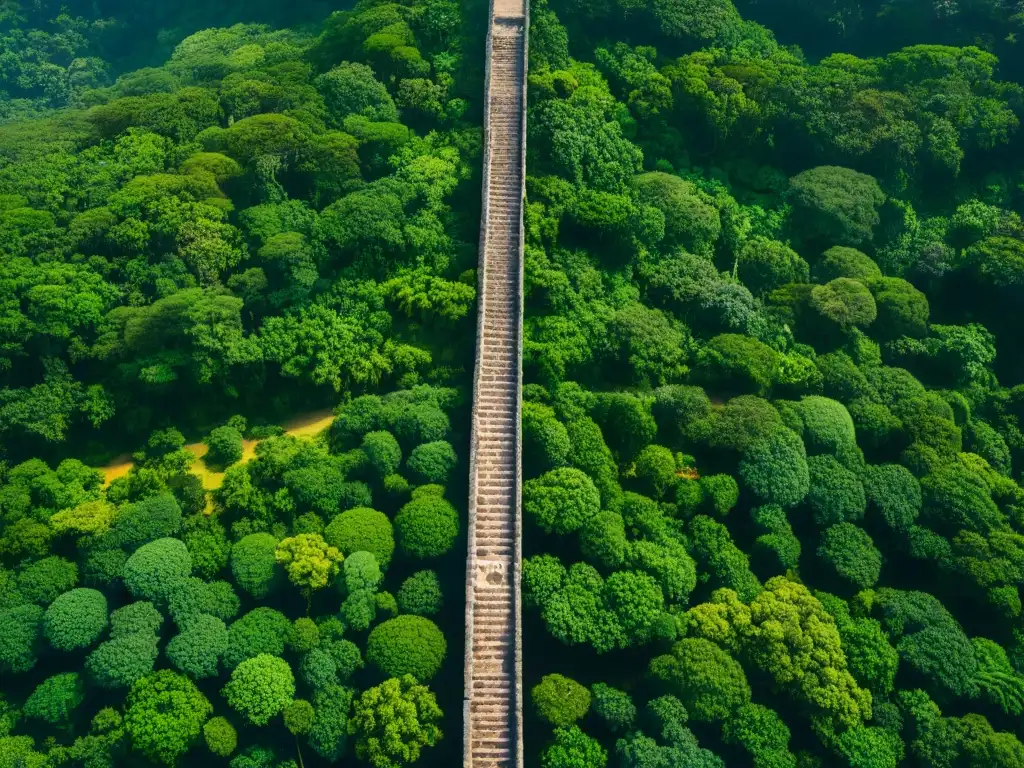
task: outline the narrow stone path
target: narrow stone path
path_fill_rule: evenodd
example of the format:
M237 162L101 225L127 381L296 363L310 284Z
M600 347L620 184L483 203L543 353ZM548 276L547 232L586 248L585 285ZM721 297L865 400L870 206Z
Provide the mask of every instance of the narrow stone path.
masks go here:
M521 768L523 761L520 603L521 465L520 411L522 330L522 226L525 150L525 88L528 20L525 0L492 0L488 45L483 206L479 276L479 311L471 451L467 583L464 729L464 768Z

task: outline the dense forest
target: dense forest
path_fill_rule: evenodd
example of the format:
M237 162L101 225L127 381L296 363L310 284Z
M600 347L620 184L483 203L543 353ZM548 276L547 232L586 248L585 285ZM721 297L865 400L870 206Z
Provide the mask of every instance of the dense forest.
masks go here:
M1024 768L1024 361L1020 307L1024 298L1024 5L1006 0L534 0L531 7L525 272L523 464L526 763L531 768ZM479 0L228 2L0 1L0 768L219 765L242 768L453 766L460 761L466 487L475 317L486 3ZM288 427L328 410L324 431Z
M1020 588L1024 574L1024 431L1024 359L1020 342L1024 254L1021 119L1024 109L1019 43L1024 7L1013 2L804 2L800 0L533 0L530 48L524 419L524 570L528 759L545 768L1024 767L1024 633Z

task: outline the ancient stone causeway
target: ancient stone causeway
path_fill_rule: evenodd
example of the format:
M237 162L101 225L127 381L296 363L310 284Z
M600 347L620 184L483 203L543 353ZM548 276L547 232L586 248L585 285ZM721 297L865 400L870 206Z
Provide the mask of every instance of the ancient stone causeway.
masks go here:
M522 768L522 653L520 576L521 558L521 377L523 294L523 205L525 190L525 116L528 13L527 0L492 0L487 44L485 138L478 304L478 322L470 460L464 720L464 768Z

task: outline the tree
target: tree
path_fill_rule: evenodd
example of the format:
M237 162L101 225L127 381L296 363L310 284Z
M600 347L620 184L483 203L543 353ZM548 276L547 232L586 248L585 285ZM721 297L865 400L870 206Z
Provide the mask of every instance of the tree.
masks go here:
M332 683L316 690L313 696L315 714L313 723L308 735L310 744L316 753L332 763L338 761L347 749L349 738L349 719L351 707L355 692L351 689Z
M162 538L143 545L130 556L125 564L123 577L125 585L134 597L165 605L173 590L181 580L190 575L192 568L191 557L186 546L181 540L173 538Z
M198 740L205 722L212 712L212 705L188 678L168 670L160 670L139 680L133 684L126 699L126 708L124 722L132 747L154 762L172 765Z
M329 523L324 532L324 538L329 545L335 547L346 556L358 551L367 551L373 554L382 569L387 569L395 549L395 541L391 521L382 512L364 507L357 507L342 512Z
M439 612L443 605L443 592L437 573L431 570L426 570L415 573L403 582L396 595L398 605L401 612L427 616L433 615Z
M55 649L63 651L71 651L88 647L96 641L108 625L107 602L103 594L94 589L77 588L58 596L47 609L43 618L43 634Z
M878 514L889 528L898 531L906 531L913 525L920 512L922 501L921 487L918 481L909 470L899 465L887 464L867 467L864 477L864 486L870 510Z
M872 280L882 277L882 272L874 261L864 253L854 248L839 246L833 246L825 251L820 258L814 265L812 272L815 282L825 284L838 278L847 278L861 281L870 287Z
M366 655L368 661L388 677L400 677L408 674L423 682L427 682L435 676L440 669L447 651L447 643L443 634L433 622L423 617L406 614L383 622L372 630L367 640Z
M187 628L170 640L166 649L168 660L179 670L193 679L199 679L216 676L219 671L219 660L228 647L229 637L227 628L220 618L201 613Z
M456 465L458 460L454 447L446 441L437 441L418 445L411 453L407 462L407 466L414 476L425 483L445 484L451 472Z
M875 301L869 289L862 282L849 278L835 278L825 285L816 286L811 293L810 306L824 318L845 330L871 325L877 317L877 309Z
M204 458L210 465L220 467L227 467L241 460L243 456L243 441L242 434L232 426L223 426L213 429L204 441L209 448Z
M278 541L269 533L253 533L245 536L233 545L231 552L231 568L236 584L257 599L266 597L273 585L275 576L276 553Z
M625 692L614 688L603 683L595 683L591 688L593 711L605 724L612 732L619 733L629 732L634 726L637 716L637 709L630 696Z
M600 494L588 476L579 470L571 468L561 468L549 472L539 478L527 481L523 488L523 510L547 533L567 534L576 531L588 520L598 513L600 506Z
M538 716L555 727L569 727L586 716L591 704L591 694L586 688L575 681L558 674L551 674L543 677L541 682L531 689L531 697Z
M650 662L648 675L662 687L680 699L695 720L707 722L727 719L741 706L750 700L750 690L746 677L738 662L725 651L710 641L699 638L685 638L673 646L671 654L657 657Z
M238 739L236 730L226 718L218 716L210 719L203 725L203 734L204 740L210 752L219 757L229 757L236 747Z
M229 705L250 723L259 726L264 726L291 702L295 694L295 681L290 667L285 660L266 654L260 654L239 663L232 672L230 681L224 686L223 693Z
M353 712L348 725L349 734L355 737L355 750L357 756L375 768L397 768L417 762L424 747L436 745L442 735L438 726L443 714L428 687L418 684L413 676L405 675L399 678L393 678L363 692L353 703Z
M78 672L69 672L51 676L38 685L26 701L24 707L24 714L28 717L40 719L51 725L70 726L74 712L83 702L85 698L84 684Z
M810 489L805 500L813 513L815 522L821 526L862 519L866 508L866 499L863 485L855 474L843 466L832 455L811 456L807 461L810 479Z
M329 546L320 534L299 534L298 536L287 538L278 543L275 552L275 558L278 563L283 565L292 583L304 591L308 605L312 591L326 587L338 572L343 556L337 548Z
M358 115L375 122L398 122L397 109L386 87L375 78L373 70L365 64L342 62L316 79L315 84L323 95L328 110L330 125L337 128L343 127L346 116Z
M791 507L798 503L806 496L811 485L809 465L804 444L798 435L788 429L780 428L769 436L752 442L740 461L739 474L745 485L758 496L767 502Z
M141 630L127 633L112 634L111 639L101 643L89 655L85 661L85 669L93 683L102 688L126 688L152 672L159 654L159 637L152 631Z
M756 768L796 768L797 760L789 751L790 730L782 719L775 711L757 703L748 703L739 708L734 717L724 722L722 730L723 739L726 743L741 745L750 755Z
M855 587L866 589L878 582L882 564L882 556L867 532L851 523L845 522L830 526L824 533L817 554L830 565L840 577L852 583Z
M76 565L58 556L50 556L37 561L25 568L18 576L18 589L26 600L43 604L49 604L59 595L74 588L78 582L78 569Z
M40 644L44 619L44 611L41 607L31 604L23 604L0 612L0 621L5 628L0 634L0 668L11 673L26 672L35 666Z
M789 283L807 283L809 276L809 268L807 262L785 244L762 237L755 237L748 240L738 255L736 265L739 278L756 295L761 296Z
M451 549L459 532L458 514L449 502L439 497L423 497L409 502L400 509L394 520L395 531L398 547L409 556L422 559L440 557Z
M265 606L261 606L254 609L233 622L228 628L228 645L223 657L224 667L232 669L244 660L262 654L267 654L279 656L283 654L286 639L291 627L291 622L282 613Z
M397 472L402 460L402 453L401 448L394 436L388 431L374 431L364 435L361 447L375 473L382 478Z
M788 199L793 208L791 227L808 247L836 245L859 248L872 244L875 229L880 221L877 209L885 201L885 196L875 179L847 168L831 166L823 166L803 172L791 179Z
M586 766L596 768L604 768L607 764L607 753L597 740L586 735L576 725L569 728L556 728L553 742L546 747L541 756L541 768L574 768L574 766Z

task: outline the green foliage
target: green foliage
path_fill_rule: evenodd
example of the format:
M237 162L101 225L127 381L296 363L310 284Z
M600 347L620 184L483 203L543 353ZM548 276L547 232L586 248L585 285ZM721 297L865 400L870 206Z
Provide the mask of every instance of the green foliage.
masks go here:
M204 458L212 465L226 467L239 461L243 455L243 441L242 434L232 426L223 426L213 429L205 439L208 451Z
M420 758L423 748L436 745L443 735L437 724L443 715L432 692L409 674L398 678L392 678L377 686L364 691L353 703L353 712L348 724L349 734L355 737L355 754L361 759L381 768L412 764Z
M867 504L863 485L857 476L830 455L811 456L807 461L810 478L810 488L805 501L812 511L816 523L820 526L833 525L839 523L859 520L863 518Z
M685 638L673 646L671 653L652 659L647 674L664 690L678 697L693 718L704 723L729 719L737 709L750 701L750 688L742 668L727 652L710 641L700 638Z
M403 582L396 595L398 607L401 612L426 616L434 615L439 612L444 603L442 587L437 572L430 570L425 570L413 574Z
M250 723L259 726L265 725L291 702L295 694L295 682L291 669L285 660L266 654L261 654L240 662L233 670L229 681L222 690L228 704Z
M78 588L62 594L50 604L43 617L43 633L53 648L63 651L71 651L91 646L108 626L107 600L100 591L86 588Z
M172 591L182 579L190 575L192 568L191 557L186 546L181 540L172 538L163 538L143 545L130 556L124 566L124 583L133 596L160 604L166 603Z
M213 677L219 673L219 659L228 648L229 637L227 628L222 620L213 616L202 614L185 629L169 641L165 651L168 659L173 666L193 679Z
M600 510L600 495L595 485L584 472L571 468L555 469L538 478L523 483L523 510L543 530L550 533L567 534L576 531Z
M69 672L52 676L38 685L25 702L23 710L26 717L41 719L51 725L69 725L75 710L83 703L85 696L84 684L78 672Z
M366 652L367 660L385 675L391 677L400 677L408 674L423 682L431 680L440 669L447 652L447 643L443 634L433 622L421 616L405 615L383 622L372 630L367 641Z
M607 753L597 740L588 736L576 726L568 728L555 728L554 741L545 748L541 756L541 768L574 768L578 766L592 766L596 768L604 768L607 764Z
M807 459L805 446L800 437L790 430L780 427L769 436L751 442L741 460L739 467L740 478L751 491L767 502L787 506L796 505L806 496L811 485L810 474L810 464L814 457Z
M436 497L423 497L409 502L400 509L394 520L395 536L399 550L411 557L422 559L437 558L448 552L453 546L459 531L459 521L457 512L451 504L442 498Z
M454 448L451 444L445 441L436 441L417 446L410 454L407 463L407 468L412 472L414 477L424 483L445 484L457 463L458 458Z
M213 710L207 699L190 680L169 670L160 670L139 680L132 685L127 697L124 723L132 748L154 762L172 765L198 740L205 722Z
M792 228L807 245L836 245L859 248L870 245L874 237L874 231L880 220L877 208L885 201L885 195L874 178L847 168L832 166L823 166L803 172L790 180L788 199L793 208Z
M637 718L637 709L630 696L625 692L614 688L603 683L595 683L591 688L593 711L613 733L624 733L631 730Z
M218 716L210 719L203 725L203 735L206 746L216 757L229 757L236 747L238 739L236 730L226 718Z
M845 522L830 526L824 531L818 551L818 555L829 564L838 576L850 582L856 587L863 589L873 586L878 581L882 564L882 556L867 532L851 523Z
M590 691L575 681L558 674L543 676L543 680L531 689L531 698L535 711L540 718L556 727L569 727L585 717L590 709L591 701Z
M285 643L291 624L285 615L264 605L254 609L233 622L228 628L228 645L223 657L225 668L232 669L244 660L262 654L279 655L283 654Z
M23 604L0 612L5 631L0 634L0 665L6 671L13 673L26 672L35 666L43 629L44 611L41 607L30 604Z
M329 545L335 547L346 556L358 551L367 551L373 554L382 569L386 569L391 560L395 547L395 541L391 521L382 513L366 507L359 507L343 511L330 522L324 532L324 538Z

